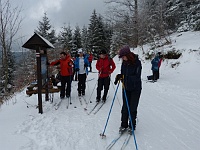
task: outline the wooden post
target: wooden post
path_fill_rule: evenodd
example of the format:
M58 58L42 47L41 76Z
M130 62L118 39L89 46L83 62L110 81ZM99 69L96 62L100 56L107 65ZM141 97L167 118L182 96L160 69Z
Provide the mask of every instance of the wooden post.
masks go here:
M45 87L45 92L46 90L45 95L45 100L48 101L49 101L49 70L47 65L48 61L47 52L45 49L46 59L46 65L47 75L47 79Z
M37 77L38 91L38 103L39 113L43 114L41 113L43 113L42 102L42 91L41 93L42 89L42 84L41 69L41 62L40 49L38 49L37 51L36 49L36 53L37 65Z

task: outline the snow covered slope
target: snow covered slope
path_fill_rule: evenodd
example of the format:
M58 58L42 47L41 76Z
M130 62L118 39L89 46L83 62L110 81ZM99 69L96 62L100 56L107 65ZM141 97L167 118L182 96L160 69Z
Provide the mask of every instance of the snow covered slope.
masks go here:
M112 75L112 81L110 85L109 98L105 104L95 116L92 112L90 115L87 114L95 104L96 88L98 73L89 73L88 80L94 78L96 79L87 82L86 99L88 102L90 97L92 102L87 105L87 111L84 110L85 104L81 105L77 96L77 82L73 82L72 91L72 104L66 110L67 100L64 100L58 110L54 109L52 104L45 102L43 104L44 114L38 114L38 110L34 107L37 105L37 94L30 97L25 95L25 90L15 96L0 108L0 149L3 150L104 150L117 134L120 125L121 109L122 102L121 97L121 84L118 90L116 99L114 103L110 118L105 133L107 137L103 139L98 135L103 131L114 95L116 87L113 83L116 74L120 72L120 67L121 61L116 56L114 59L117 67L115 71ZM200 100L200 78L200 45L199 41L200 37L200 32L187 32L178 37L177 34L172 35L173 42L171 46L182 51L183 55L177 60L165 60L162 64L160 70L160 79L155 83L146 82L146 76L151 74L151 66L150 62L145 60L138 48L132 51L138 54L142 61L143 68L142 73L142 81L143 87L138 110L138 122L135 133L137 144L139 150L199 150L200 144ZM114 150L119 150L125 138L125 135L111 148ZM127 145L126 150L135 150L135 145L133 136ZM54 102L59 101L59 94L54 94ZM179 65L174 68L170 65L179 61ZM163 50L166 50L170 47L166 46ZM95 68L95 62L93 62L93 68ZM146 45L145 50L149 49Z

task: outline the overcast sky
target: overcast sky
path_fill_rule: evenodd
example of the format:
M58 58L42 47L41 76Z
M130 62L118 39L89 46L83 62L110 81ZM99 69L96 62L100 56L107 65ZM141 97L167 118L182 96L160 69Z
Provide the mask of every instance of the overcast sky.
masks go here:
M100 14L99 13L103 15L105 14L106 6L104 2L104 0L11 0L11 4L13 7L16 6L22 6L23 11L21 13L24 18L24 19L21 26L22 27L19 32L19 34L24 36L28 39L34 34L34 30L37 29L39 21L42 21L42 17L44 16L44 12L46 12L51 24L57 31L61 29L64 25L65 22L67 26L69 23L72 28L76 26L78 24L81 29L85 24L86 26L89 24L89 20L91 16L94 9L95 9L98 14Z

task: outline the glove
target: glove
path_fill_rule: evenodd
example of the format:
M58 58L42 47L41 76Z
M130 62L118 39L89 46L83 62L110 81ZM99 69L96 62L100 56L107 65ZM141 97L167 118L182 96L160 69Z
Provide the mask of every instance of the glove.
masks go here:
M78 68L76 68L75 71L77 72L81 69Z
M121 74L117 74L115 80L114 84L116 85L117 84L119 80L123 79L123 75Z
M88 67L88 65L86 64L84 64L84 67Z
M72 66L72 63L70 62L68 62L68 66Z
M50 64L48 61L46 65L49 66Z

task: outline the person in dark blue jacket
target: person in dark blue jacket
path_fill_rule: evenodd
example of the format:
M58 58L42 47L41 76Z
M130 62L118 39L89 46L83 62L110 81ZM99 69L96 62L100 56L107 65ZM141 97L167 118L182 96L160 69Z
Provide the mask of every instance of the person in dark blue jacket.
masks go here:
M151 69L153 73L153 81L156 81L158 77L157 76L159 68L159 66L158 65L160 60L158 55L156 55L154 59L151 61L152 67Z
M88 58L83 56L83 52L82 49L79 49L78 51L79 55L80 56L76 58L74 63L75 67L75 71L78 72L78 96L85 95L86 83L86 78L88 74L88 67L89 63Z
M139 102L141 91L142 90L141 75L142 68L141 61L139 60L137 55L130 51L130 50L129 46L124 46L119 52L119 58L122 58L123 61L121 67L121 74L119 74L117 75L114 83L117 84L120 79L124 85L123 88L124 91L125 90L130 110L131 118L133 126L134 131L135 130L136 124L137 110ZM132 134L132 128L131 123L129 119L129 114L125 95L123 90L122 95L123 99L123 104L121 112L121 127L119 128L119 132L120 134L127 130L129 134Z
M158 53L153 59L151 62L152 66L151 68L153 75L149 76L147 76L148 81L149 80L152 80L153 82L157 81L157 80L159 77L158 73L159 75L159 65L160 59Z

